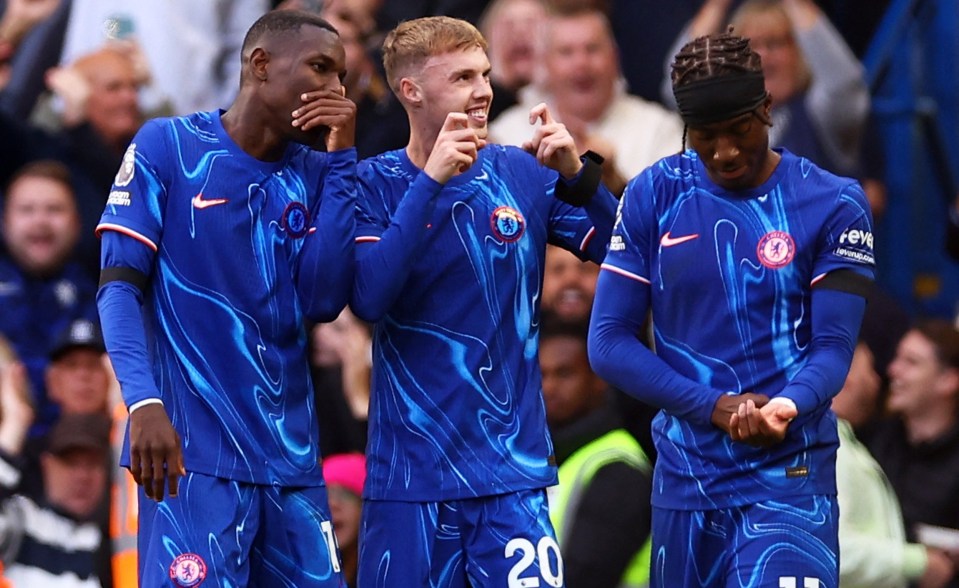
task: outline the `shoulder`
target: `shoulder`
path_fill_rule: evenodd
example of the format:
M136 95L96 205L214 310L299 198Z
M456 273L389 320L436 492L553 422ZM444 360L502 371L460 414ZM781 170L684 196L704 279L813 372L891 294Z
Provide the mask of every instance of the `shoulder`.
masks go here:
M781 150L782 164L787 166L785 170L788 178L792 181L801 183L806 191L817 194L823 193L835 195L839 200L848 199L854 200L864 206L868 206L862 187L856 179L835 174L817 165L807 158L795 154L784 148Z

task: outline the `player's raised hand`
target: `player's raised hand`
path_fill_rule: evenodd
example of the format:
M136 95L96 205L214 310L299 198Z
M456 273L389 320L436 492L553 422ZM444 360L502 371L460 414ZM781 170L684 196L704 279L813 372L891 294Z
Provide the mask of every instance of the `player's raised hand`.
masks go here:
M554 120L546 104L540 103L531 109L529 115L529 123L534 126L538 120L542 123L535 131L531 140L523 144L523 149L535 156L543 165L557 171L565 178L570 179L576 176L582 166L574 139L565 125Z
M769 402L760 408L752 399L739 405L737 412L730 416L729 431L733 440L760 447L767 447L779 443L784 439L789 424L798 413L795 407L789 404L781 402Z
M355 145L356 104L345 96L345 89L342 85L339 88L306 92L300 96L304 104L292 112L292 125L305 131L324 126L330 129L326 139L327 151L334 151L351 147Z
M451 112L447 116L435 142L429 157L424 167L425 173L439 183L444 184L451 178L468 170L477 159L479 149L485 146L486 141L479 138L474 130L469 128L467 114L459 112Z
M162 502L166 488L172 498L178 495L178 478L186 474L183 462L180 439L171 422L163 404L145 404L130 414L130 432L131 472L136 482L143 486L146 496L154 500Z

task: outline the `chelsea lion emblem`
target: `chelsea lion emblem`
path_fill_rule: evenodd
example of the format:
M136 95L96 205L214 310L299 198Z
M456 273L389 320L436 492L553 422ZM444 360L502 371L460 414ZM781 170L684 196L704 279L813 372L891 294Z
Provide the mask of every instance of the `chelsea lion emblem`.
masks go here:
M514 208L507 206L500 206L493 211L491 218L491 227L494 234L503 241L508 242L513 242L519 239L525 231L525 220L522 214Z

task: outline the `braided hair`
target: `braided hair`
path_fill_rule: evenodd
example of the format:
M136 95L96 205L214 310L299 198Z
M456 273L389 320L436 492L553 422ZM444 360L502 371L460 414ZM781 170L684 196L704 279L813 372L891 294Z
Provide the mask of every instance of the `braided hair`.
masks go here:
M732 34L732 27L725 32L699 37L684 45L676 55L671 68L671 81L674 92L679 88L695 83L730 76L736 76L746 74L762 74L761 58L750 46L747 38ZM772 124L764 114L756 113L765 124ZM683 141L684 149L686 142L686 128L684 128Z
M747 38L733 35L731 29L723 33L699 37L683 46L676 56L671 68L671 80L674 88L679 87L691 82L741 72L754 72L762 70L760 56L751 49Z

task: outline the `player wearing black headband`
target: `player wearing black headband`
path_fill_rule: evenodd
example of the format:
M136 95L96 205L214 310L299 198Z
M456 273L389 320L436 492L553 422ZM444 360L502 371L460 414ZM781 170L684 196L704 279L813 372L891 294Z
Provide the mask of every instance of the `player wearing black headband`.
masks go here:
M654 472L651 586L677 588L837 587L838 549L835 462L838 441L836 420L829 407L848 370L865 306L864 291L873 278L873 241L870 210L856 181L839 177L784 149L769 149L770 105L759 58L744 38L726 33L698 38L682 48L673 62L672 81L690 149L661 160L628 183L597 287L590 336L590 358L595 371L609 383L661 409L652 426L658 457ZM655 355L636 339L650 308L654 319Z

